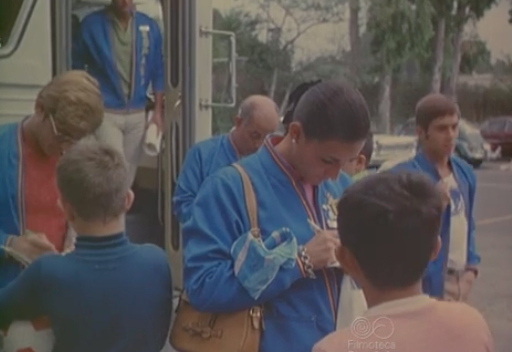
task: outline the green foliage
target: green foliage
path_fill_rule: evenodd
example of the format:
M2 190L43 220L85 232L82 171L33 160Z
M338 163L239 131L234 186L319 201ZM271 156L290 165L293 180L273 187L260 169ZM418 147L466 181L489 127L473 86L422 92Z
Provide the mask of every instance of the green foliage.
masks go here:
M438 18L441 18L449 16L453 11L455 1L453 0L429 0L435 12L435 16Z
M459 72L463 74L482 73L489 72L492 68L491 57L491 53L487 47L486 43L479 39L475 39L473 40L467 40L463 42L461 48L462 54Z
M478 20L482 18L487 11L493 6L499 3L501 0L458 0L460 4L464 4L467 8L467 13L466 23L468 19L473 19Z
M233 9L223 14L215 8L213 19L214 28L218 30L230 31L236 33L237 47L237 52L239 56L248 58L248 63L251 68L259 69L268 71L272 69L272 50L266 44L259 40L258 36L263 20L259 17L237 9ZM226 58L229 54L229 43L224 37L214 36L213 43L213 58Z
M434 13L434 9L430 2L423 0L388 0L384 1L373 1L370 5L368 15L368 22L367 29L372 37L370 44L370 49L372 54L376 59L377 69L380 71L384 69L398 70L409 58L417 56L424 56L428 51L428 44L434 34L431 19Z
M508 77L512 76L512 59L509 55L507 57L503 59L499 59L494 63L493 68L493 72L496 77Z
M348 65L343 58L339 58L333 55L328 56L321 56L311 61L299 66L296 73L293 78L294 83L298 84L300 82L309 81L318 79L327 80L342 78L346 75L346 70Z
M511 25L512 23L512 0L510 0L510 8L508 12L509 16L509 19L508 21Z
M246 95L265 92L255 90L259 82L266 82L270 81L273 69L277 66L284 72L291 72L292 54L291 50L280 50L260 40L259 35L265 22L262 17L240 9L235 8L223 13L215 9L213 13L213 27L218 30L230 31L236 33L237 52L239 59L237 63L237 79L239 87L237 91L238 104ZM213 65L214 78L213 101L224 101L228 84L227 79L229 75L227 69L228 62L221 62ZM216 134L228 132L232 125L232 120L236 113L236 108L213 108L212 134ZM225 59L229 57L229 42L224 37L213 36L213 59Z
M324 23L335 22L343 18L344 12L344 5L348 3L348 0L273 0L268 1L269 5L279 7L289 13L286 15L292 17L294 21L299 22L295 25L307 25L309 23ZM265 3L265 1L256 1L254 2Z

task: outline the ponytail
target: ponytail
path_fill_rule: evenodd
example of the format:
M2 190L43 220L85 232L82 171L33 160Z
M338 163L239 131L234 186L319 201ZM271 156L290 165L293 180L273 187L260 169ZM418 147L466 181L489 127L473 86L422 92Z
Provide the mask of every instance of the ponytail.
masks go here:
M302 96L312 87L320 83L322 80L318 80L312 81L302 83L295 88L290 94L288 103L282 122L285 128L285 133L289 132L288 131L288 127L293 120L293 116L297 105Z

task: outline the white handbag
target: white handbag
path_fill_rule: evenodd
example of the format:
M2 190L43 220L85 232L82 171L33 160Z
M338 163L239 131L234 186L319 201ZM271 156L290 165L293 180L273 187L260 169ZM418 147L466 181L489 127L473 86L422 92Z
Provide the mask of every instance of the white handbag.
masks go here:
M350 327L355 319L359 317L368 309L366 300L362 290L357 285L353 279L349 275L345 274L343 277L341 287L338 307L336 329L339 330L345 328Z
M52 328L48 319L43 318L30 321L13 321L6 331L0 332L3 336L3 350L1 350L2 346L0 344L0 352L19 352L23 351L40 352L51 352L54 346L55 340ZM24 266L28 266L31 262L28 258L9 247L2 247L3 250L10 256ZM31 235L31 231L27 231L27 235ZM69 238L70 232L67 233ZM71 237L71 240L75 239Z
M22 351L45 352L52 352L54 345L54 335L50 326L44 323L42 324L36 321L14 321L9 327L6 332L3 333L4 352L18 352Z

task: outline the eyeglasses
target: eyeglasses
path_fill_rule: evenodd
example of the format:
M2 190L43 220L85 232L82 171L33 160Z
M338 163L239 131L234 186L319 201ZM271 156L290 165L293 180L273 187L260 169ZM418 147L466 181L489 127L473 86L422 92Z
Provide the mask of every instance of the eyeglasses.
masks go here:
M58 130L53 117L50 113L49 115L49 119L52 126L52 131L53 129L54 136L57 142L62 144L67 143L73 143L77 141L73 138L58 131Z

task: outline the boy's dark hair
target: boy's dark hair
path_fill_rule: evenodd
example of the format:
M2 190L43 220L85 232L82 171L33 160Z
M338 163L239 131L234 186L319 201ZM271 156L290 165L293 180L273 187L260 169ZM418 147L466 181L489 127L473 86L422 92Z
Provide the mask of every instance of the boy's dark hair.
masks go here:
M386 171L381 173L370 175L355 183L345 191L338 204L338 230L341 242L354 255L366 277L376 289L396 289L409 287L421 279L437 243L443 210L441 196L431 181L425 176L419 173Z
M415 113L416 125L420 126L422 129L427 130L430 125L435 119L447 116L458 115L459 110L457 104L445 95L435 93L437 94L430 94L422 98L416 105Z
M57 166L56 174L58 188L62 197L73 209L82 220L89 221L106 221L116 218L124 213L126 195L130 188L128 177L128 167L123 155L115 149L107 144L94 141L83 140L71 147L60 159Z
M364 156L366 160L366 167L370 163L372 155L373 155L374 143L373 134L370 130L367 137L364 145L362 149L360 154Z
M283 117L282 124L284 125L286 132L290 123L293 121L293 115L299 101L304 94L307 90L321 82L321 80L317 80L315 81L311 81L302 83L297 86L290 94L288 101L288 105L285 113Z
M370 120L369 111L365 100L359 91L348 84L348 83L336 81L329 81L327 82L322 82L308 89L298 103L294 113L294 120L301 123L306 139L322 141L334 140L344 142L357 142L365 139L370 129Z

